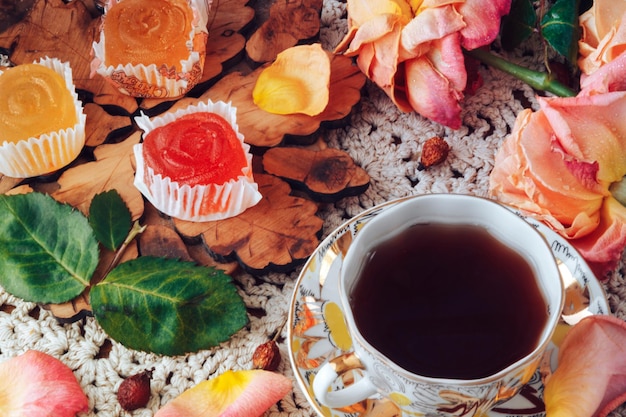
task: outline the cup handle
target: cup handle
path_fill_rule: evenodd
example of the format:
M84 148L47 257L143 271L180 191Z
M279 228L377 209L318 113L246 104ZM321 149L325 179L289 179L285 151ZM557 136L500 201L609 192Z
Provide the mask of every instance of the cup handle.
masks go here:
M357 356L352 352L339 356L324 364L319 370L315 376L312 385L313 391L315 396L322 405L332 408L342 408L359 402L369 397L377 392L376 388L372 383L366 374L358 381L353 384L339 390L330 390L331 384L341 375L349 370L358 369L364 370L363 366Z

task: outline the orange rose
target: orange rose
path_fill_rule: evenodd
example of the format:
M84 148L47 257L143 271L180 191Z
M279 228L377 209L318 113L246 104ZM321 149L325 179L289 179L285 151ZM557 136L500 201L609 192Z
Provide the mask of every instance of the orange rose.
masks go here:
M349 32L335 51L344 51L347 56L357 56L357 62L362 72L383 89L402 111L415 111L432 120L455 129L461 127L460 104L467 81L464 58L462 48L472 49L491 43L498 34L500 18L509 11L511 0L456 0L436 0L413 2L402 0L347 0Z
M540 109L534 113L527 109L519 114L512 133L505 141L496 156L494 168L490 176L490 194L500 201L530 212L571 241L600 276L615 267L623 252L626 241L626 183L623 179L626 173L626 92L611 90L623 80L626 69L620 58L589 77L579 96L568 98L539 98Z
M584 74L589 75L605 64L612 61L626 49L626 2L613 0L595 0L591 8L581 15L579 21L582 31L582 35L579 41L579 56L578 65Z

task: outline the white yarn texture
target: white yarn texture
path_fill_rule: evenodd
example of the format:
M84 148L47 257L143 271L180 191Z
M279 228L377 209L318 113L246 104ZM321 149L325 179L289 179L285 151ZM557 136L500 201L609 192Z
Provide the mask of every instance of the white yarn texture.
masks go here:
M496 70L481 68L484 86L463 102L463 126L457 130L451 130L413 113L401 113L379 88L368 82L363 90L362 99L355 108L346 127L323 132L328 145L346 151L371 177L370 187L361 195L322 205L318 215L324 219L323 238L351 217L372 206L400 197L432 192L453 192L485 196L496 150L512 128L517 114L525 107L536 108L535 93L525 84ZM247 306L264 311L262 317L251 316L249 325L217 348L177 357L171 357L130 350L114 341L108 357L98 357L107 336L92 317L73 324L60 324L49 312L0 290L0 362L35 348L58 358L72 369L89 400L90 411L80 417L151 417L161 407L187 389L227 370L250 369L253 350L260 344L267 341L281 326L285 320L299 270L287 275L275 273L256 278L241 272L234 277ZM147 407L130 413L123 411L116 400L117 388L124 378L145 369L153 369L152 395ZM327 50L333 50L347 31L345 3L334 0L324 0L320 41ZM295 417L315 415L294 379L294 390L269 410L264 416ZM423 170L418 169L421 149L424 142L432 136L441 136L452 147L445 163ZM626 290L623 277L625 269L623 262L605 286L612 311L620 317L626 318ZM278 371L292 378L285 339L287 332L283 329L280 347L283 359ZM540 58L520 53L511 59L531 68L540 68ZM622 415L618 410L613 416Z

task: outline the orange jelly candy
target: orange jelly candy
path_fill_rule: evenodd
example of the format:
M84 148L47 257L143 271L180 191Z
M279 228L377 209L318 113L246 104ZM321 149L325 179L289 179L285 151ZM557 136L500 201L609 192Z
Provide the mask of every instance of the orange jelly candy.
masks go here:
M106 65L116 66L129 64L134 65L146 65L155 64L159 66L164 64L169 68L175 67L179 72L182 68L180 61L189 59L190 53L190 34L192 29L193 11L186 0L123 0L112 7L107 12L104 20L103 31L105 38L105 57Z
M0 76L0 144L7 142L15 143L19 141L73 127L78 122L73 98L62 76L53 70L42 65L36 64L24 64L5 70Z
M241 141L227 120L218 114L207 112L199 112L185 115L175 121L168 124L154 129L145 138L143 144L143 152L146 165L152 168L154 172L181 184L187 184L191 186L215 184L220 185L243 175L242 170L248 163Z

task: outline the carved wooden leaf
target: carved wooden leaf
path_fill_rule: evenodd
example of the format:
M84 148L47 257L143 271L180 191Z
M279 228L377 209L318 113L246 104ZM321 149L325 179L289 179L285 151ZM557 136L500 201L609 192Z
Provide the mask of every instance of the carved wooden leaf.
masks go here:
M87 103L84 107L84 112L86 115L86 124L85 128L86 142L86 146L95 147L105 142L111 133L125 128L129 129L133 126L129 116L115 116L108 113L99 105L92 103Z
M0 46L11 50L11 59L15 64L29 63L46 56L55 57L71 65L75 81L78 88L86 89L93 81L89 79L92 43L98 28L98 21L93 19L85 5L80 1L75 1L66 3L61 0L37 0L27 17L17 24L0 34Z
M265 174L256 174L255 179L263 196L261 201L238 216L219 221L199 223L175 220L176 229L185 236L201 236L209 251L215 256L223 260L237 259L245 269L252 272L271 271L288 271L311 255L319 243L318 236L324 221L315 215L317 208L316 204L303 198L291 196L288 184L276 177Z
M315 200L323 202L332 202L344 197L357 195L365 191L368 187L370 178L366 171L355 164L353 160L346 152L333 148L328 148L318 151L303 148L291 147L275 147L265 152L263 156L263 167L266 172L281 177L297 188L303 190Z
M255 105L252 99L252 92L262 67L249 74L233 73L227 75L200 97L201 100L210 99L214 101L218 100L231 101L237 109L239 130L244 134L246 142L252 145L262 147L270 147L280 145L286 135L303 136L309 135L316 132L322 122L340 120L349 115L354 105L361 99L361 89L365 82L365 76L352 62L349 57L332 55L331 62L330 97L326 109L320 114L316 116L310 116L302 114L279 115L266 112Z
M246 41L245 37L240 33L251 23L255 16L255 12L253 8L248 6L249 0L217 0L212 2L208 22L209 37L207 45L207 50L202 82L212 79L222 72L224 64L232 60L238 54L243 51Z
M142 214L144 209L144 202L141 194L134 185L134 158L132 150L133 145L139 142L141 136L141 132L135 132L124 141L116 144L104 144L97 147L94 152L95 161L81 164L66 170L58 180L59 188L50 194L58 201L68 203L82 212L87 214L94 195L114 188L121 196L131 213L134 220L138 219Z
M323 4L322 0L277 0L271 5L269 19L251 36L246 45L246 51L249 58L255 62L262 63L273 61L280 52L297 44L301 41L310 39L318 35L320 28L320 15Z

